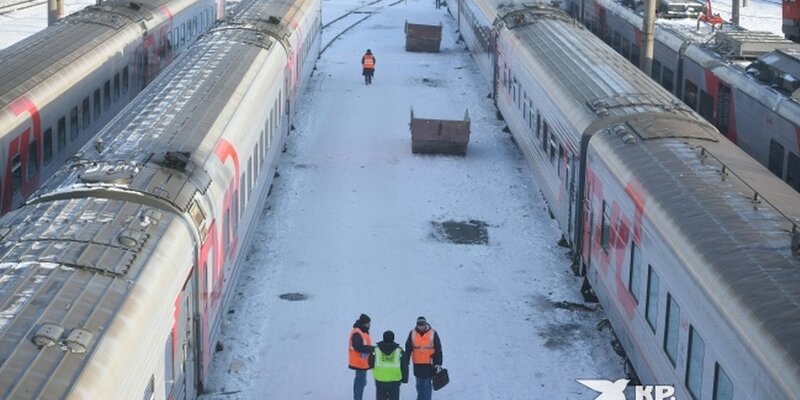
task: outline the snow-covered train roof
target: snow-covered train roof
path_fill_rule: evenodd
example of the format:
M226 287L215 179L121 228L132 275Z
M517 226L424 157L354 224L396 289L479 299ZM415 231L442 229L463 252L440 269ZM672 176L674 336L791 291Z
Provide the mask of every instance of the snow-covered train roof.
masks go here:
M275 37L282 38L289 32L285 26L283 13L293 13L290 0L276 3L248 2L240 7L224 23L212 28L178 60L162 73L164 77L151 84L151 88L138 97L87 145L34 194L32 198L56 195L60 192L69 192L83 186L105 185L111 187L115 185L148 192L172 203L182 209L188 205L195 189L204 190L210 179L204 171L196 166L203 163L213 149L202 145L203 138L190 132L205 132L225 110L227 103L217 99L229 99L237 89L241 77L254 59L263 51L277 47ZM195 184L166 192L155 190L158 182L164 180L162 166L178 170L188 177ZM253 18L263 12L264 7L269 7L278 16L273 19Z
M111 324L123 301L129 295L147 260L157 247L149 238L162 235L175 217L145 206L116 200L84 198L39 204L9 213L3 217L0 236L0 361L0 398L66 398L76 378L87 366L102 337L108 334Z

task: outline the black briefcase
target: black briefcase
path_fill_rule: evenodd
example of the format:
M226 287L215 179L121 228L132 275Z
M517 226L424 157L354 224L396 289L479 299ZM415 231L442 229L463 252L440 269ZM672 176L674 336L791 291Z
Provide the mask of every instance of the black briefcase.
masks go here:
M448 370L442 367L439 371L434 374L432 378L432 382L433 390L437 391L446 386L449 382L449 377Z

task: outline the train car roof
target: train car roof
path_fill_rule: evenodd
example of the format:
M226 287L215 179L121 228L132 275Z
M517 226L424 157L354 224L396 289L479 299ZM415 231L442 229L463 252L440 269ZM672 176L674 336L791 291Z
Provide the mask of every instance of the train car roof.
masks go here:
M91 6L72 14L55 24L35 34L0 51L0 92L0 108L5 108L9 103L50 77L96 50L105 50L109 39L125 26L150 19L159 8L175 0L141 0L134 2L123 0L110 0L99 6Z
M523 60L526 67L550 78L539 82L542 86L554 86L551 93L571 93L570 98L558 98L564 102L553 105L577 118L577 110L582 110L579 136L585 127L603 118L629 114L633 110L644 112L668 112L703 122L699 116L593 34L567 17L560 11L547 7L534 11L531 7L517 13L507 13L504 20L507 26L519 40L520 45L513 49L515 55ZM559 53L559 58L551 55Z
M227 23L213 27L179 59L173 62L149 88L139 96L69 162L73 167L63 167L34 194L32 198L59 196L61 192L68 193L82 186L106 185L146 192L169 202L184 211L190 206L196 190L206 190L212 179L199 167L214 150L203 144L205 136L191 135L190 132L206 132L225 111L227 103L219 99L231 98L239 86L240 78L262 51L276 46L276 38L285 38L290 29L283 20L297 12L291 0L241 3ZM190 185L181 180L183 187L159 190L160 185L165 185L175 171L189 177ZM268 21L257 16L266 14L265 9L270 9L274 18ZM214 71L229 71L222 74Z
M598 139L608 142L612 155L604 159L617 159L615 173L629 178L633 188L641 188L637 195L644 206L645 216L678 251L678 256L687 268L686 272L701 289L726 321L766 364L772 366L779 380L797 389L800 376L800 294L800 249L793 247L793 240L800 240L800 195L729 141L722 140L718 142L673 138L670 133L675 129L685 129L685 123L671 128L663 120L627 123L624 129L637 134L637 141L623 140L624 133L601 135Z
M771 337L775 340L752 344L768 353L770 361L787 366L784 382L798 376L800 357L800 266L800 249L792 249L792 240L800 240L800 232L791 235L800 223L800 195L716 131L712 126L589 32L558 17L552 18L542 13L522 18L509 14L505 23L516 39L508 42L519 44L511 51L531 70L536 71L556 107L579 128L599 129L607 123L610 129L621 122L624 129L612 129L591 139L590 146L610 142L609 160L619 163L617 176L630 176L652 198L647 198L646 215L668 231L663 237L674 241L673 247L687 249L678 256L692 257L690 274L713 300L718 308L740 331L740 338L750 338L752 333ZM635 132L637 146L626 147L631 137L625 132ZM705 157L700 155L700 145L707 149ZM727 296L736 296L737 302L727 300ZM727 166L724 180L722 165Z
M106 332L155 245L149 238L162 234L172 217L154 209L133 203L103 199L85 198L39 204L11 212L0 220L0 349L0 398L65 398Z

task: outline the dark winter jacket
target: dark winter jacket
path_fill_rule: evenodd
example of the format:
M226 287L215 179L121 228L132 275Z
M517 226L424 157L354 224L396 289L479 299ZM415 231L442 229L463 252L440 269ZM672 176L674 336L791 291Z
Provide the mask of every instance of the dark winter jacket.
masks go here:
M443 362L442 348L438 332L434 331L434 335L433 339L434 345L433 364L415 364L413 369L415 377L424 378L428 378L434 376L434 365L438 365L441 366ZM412 337L414 330L409 332L409 334L405 346L405 353L408 360L411 360L411 355L413 348L413 342Z
M350 339L352 345L355 350L361 353L367 353L372 354L374 346L364 344L361 335L354 332ZM357 328L361 329L364 333L369 333L369 328L362 325L357 321L353 324L353 328ZM351 370L356 368L350 367Z
M389 355L393 353L395 349L400 348L400 345L394 342L386 341L382 341L377 343L377 348L384 354ZM402 382L407 384L409 375L408 374L409 371L408 366L408 357L409 357L407 352L402 352L401 357L401 364ZM369 364L370 368L374 368L375 360L374 352L370 353L369 360Z

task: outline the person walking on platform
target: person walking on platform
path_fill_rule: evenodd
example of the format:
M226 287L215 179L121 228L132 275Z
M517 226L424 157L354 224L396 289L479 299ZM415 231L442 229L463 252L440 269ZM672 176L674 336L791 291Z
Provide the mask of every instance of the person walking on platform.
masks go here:
M376 63L376 59L372 53L370 49L367 49L365 54L362 57L361 61L363 69L362 75L364 76L365 80L365 84L371 84L374 73Z
M373 370L373 376L376 382L376 400L399 400L401 382L405 384L408 380L408 363L406 354L398 344L394 342L395 336L392 331L385 331L383 334L383 341L377 343L377 346L370 358L370 366Z
M374 348L371 344L371 340L369 332L371 318L365 314L361 314L357 321L353 324L353 328L350 334L349 341L349 368L355 370L355 375L353 389L354 400L362 400L364 389L366 385L366 378L367 372L370 368L369 361L369 357Z
M413 362L413 370L416 381L417 400L431 400L432 396L432 377L441 367L443 360L442 348L438 334L428 323L425 317L421 316L417 318L416 327L410 331L405 346L406 352L409 356L410 361Z

